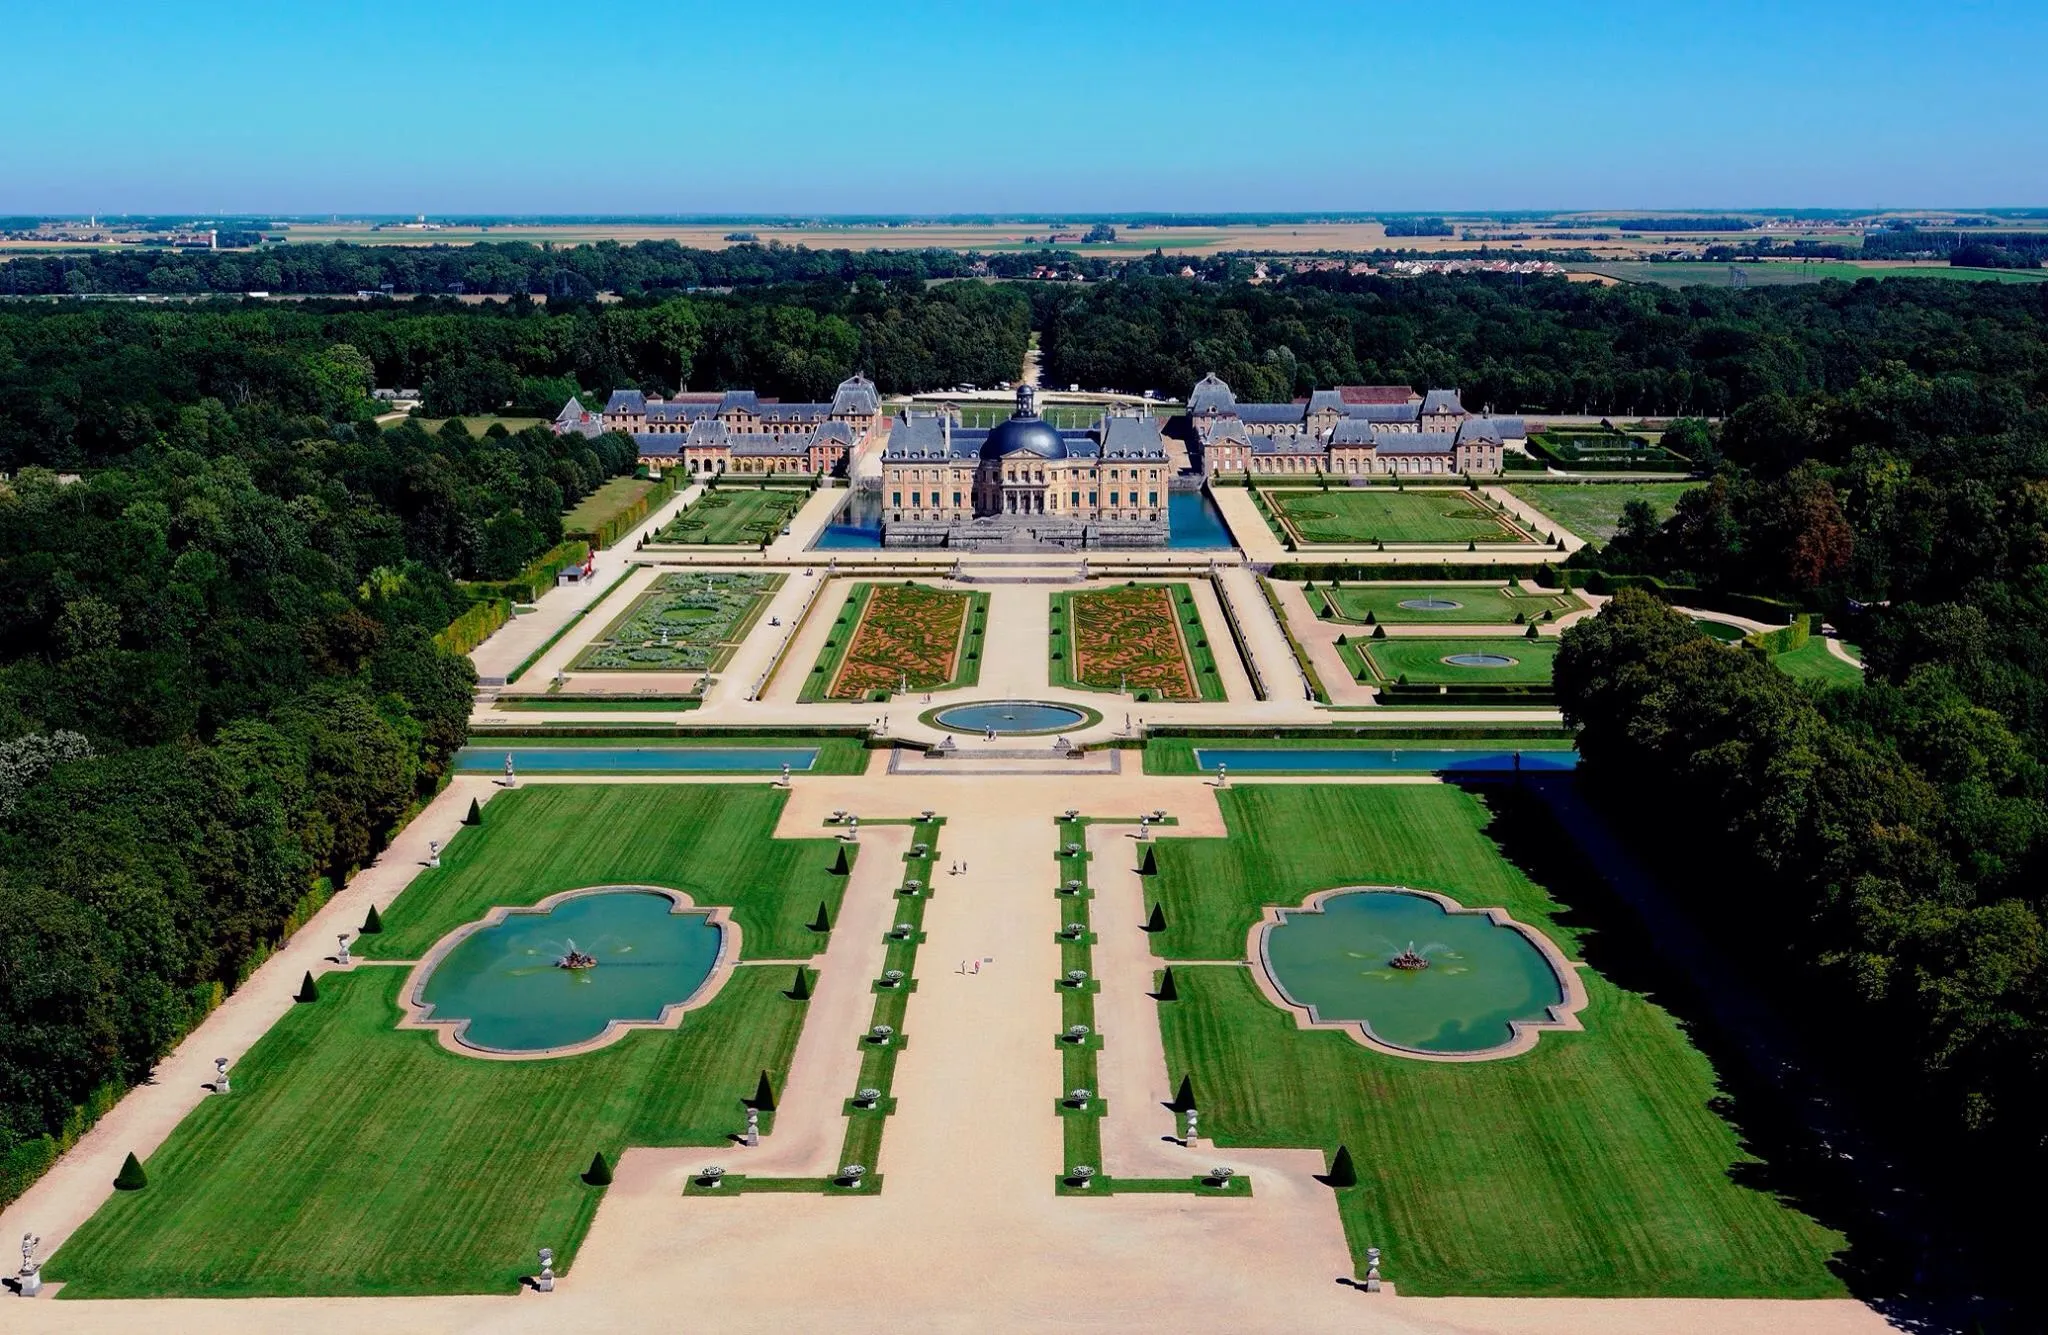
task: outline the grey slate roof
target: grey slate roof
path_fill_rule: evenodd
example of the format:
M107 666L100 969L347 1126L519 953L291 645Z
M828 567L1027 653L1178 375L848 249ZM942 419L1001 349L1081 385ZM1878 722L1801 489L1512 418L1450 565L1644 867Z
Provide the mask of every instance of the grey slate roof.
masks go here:
M721 414L737 409L758 413L761 407L757 393L752 390L742 390L734 389L725 391L717 409Z
M1338 421L1331 430L1330 439L1331 445L1370 445L1376 443L1376 429L1372 423L1355 418L1347 417Z
M879 410L879 400L876 385L859 372L837 386L831 406L832 413L839 415L852 415L871 416Z
M1461 442L1484 441L1499 443L1505 440L1517 440L1526 438L1526 426L1522 418L1493 417L1481 416L1466 419L1460 426L1457 437Z
M1456 437L1452 432L1404 432L1381 434L1376 439L1377 452L1382 455L1409 455L1420 456L1447 455L1453 453Z
M714 417L718 404L710 402L694 401L675 402L646 404L644 409L647 421L678 425L691 424Z
M1412 424L1419 421L1421 405L1418 401L1396 404L1344 404L1344 413L1347 418L1377 424Z
M1305 405L1294 403L1248 403L1236 405L1235 414L1243 421L1250 424L1298 424L1305 420Z
M1148 413L1142 416L1110 415L1103 423L1102 448L1104 454L1110 457L1164 458L1164 449L1159 422Z
M644 394L636 390L615 389L608 399L604 412L609 415L641 413L645 410L646 402Z
M1460 402L1458 390L1453 389L1447 390L1435 389L1426 392L1421 408L1421 414L1426 415L1447 413L1465 415L1467 411Z
M1325 452L1322 443L1314 436L1301 433L1285 433L1277 435L1261 434L1250 437L1252 452L1256 455L1321 455Z
M1244 424L1240 419L1232 417L1219 420L1210 435L1211 442L1226 441L1242 442L1248 439L1248 433Z
M914 414L907 414L893 425L885 451L885 459L941 459L949 457L947 420L935 414ZM986 432L975 432L969 457L978 457L979 446ZM958 435L965 436L971 433L963 431Z
M1189 413L1213 412L1218 413L1227 413L1235 407L1236 401L1229 385L1210 371L1191 391L1188 400Z
M736 457L789 457L806 455L813 439L811 433L801 433L736 435L732 439L732 454Z
M663 433L635 433L633 437L638 448L638 456L642 458L659 457L667 458L680 456L685 438L673 434Z
M850 446L854 443L854 430L850 424L840 421L827 421L818 425L813 433L820 442L830 441Z
M1345 406L1341 392L1335 389L1313 390L1307 404L1307 412L1314 413L1321 411L1343 411Z

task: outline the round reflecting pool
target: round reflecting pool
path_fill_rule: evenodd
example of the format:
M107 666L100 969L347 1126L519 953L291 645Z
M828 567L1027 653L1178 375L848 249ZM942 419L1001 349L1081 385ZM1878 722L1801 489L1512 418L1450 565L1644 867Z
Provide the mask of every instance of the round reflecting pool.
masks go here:
M1515 666L1519 660L1505 655L1489 653L1459 653L1446 656L1441 661L1450 665L1475 668L1502 668Z
M609 889L560 897L543 908L497 910L428 964L411 998L426 1023L454 1025L454 1037L465 1046L498 1053L535 1054L599 1039L616 1023L654 1024L702 990L718 962L724 931L704 910L681 908L669 895L652 890Z
M1445 611L1462 609L1463 604L1450 599L1434 597L1423 597L1399 601L1398 606L1403 609L1422 611Z
M1358 1024L1369 1037L1384 1045L1434 1055L1464 1055L1504 1048L1515 1039L1515 1024L1552 1024L1568 997L1559 973L1528 933L1485 912L1451 912L1438 898L1402 890L1343 890L1313 899L1301 910L1277 910L1263 931L1261 954L1269 979L1288 1004L1306 1009L1315 1023Z
M943 708L930 716L932 724L950 731L969 733L985 733L991 730L1000 735L1050 734L1073 729L1099 720L1099 714L1092 720L1089 712L1077 707L1044 702L1011 700L976 703Z

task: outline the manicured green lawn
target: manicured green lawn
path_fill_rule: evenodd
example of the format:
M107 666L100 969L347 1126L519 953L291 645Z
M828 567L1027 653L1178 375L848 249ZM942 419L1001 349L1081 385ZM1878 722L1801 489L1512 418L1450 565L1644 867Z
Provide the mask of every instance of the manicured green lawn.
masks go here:
M1857 686L1862 684L1863 674L1861 669L1837 657L1829 651L1827 640L1816 633L1800 648L1772 656L1772 663L1788 675L1800 680L1813 681L1829 686Z
M1844 1291L1827 1266L1842 1238L1736 1178L1749 1157L1711 1105L1719 1093L1712 1068L1665 1010L1587 970L1584 1033L1546 1032L1531 1052L1506 1060L1445 1064L1377 1054L1339 1032L1307 1032L1265 999L1243 965L1173 966L1179 1000L1159 1005L1171 1077L1191 1072L1204 1128L1224 1146L1348 1147L1360 1181L1335 1196L1361 1274L1365 1246L1386 1248L1385 1274L1408 1294L1834 1297ZM1151 889L1168 919L1153 948L1169 959L1240 959L1263 904L1298 904L1314 891L1350 884L1400 884L1438 890L1469 906L1503 906L1576 956L1575 936L1552 918L1564 907L1504 858L1485 832L1490 813L1477 797L1450 786L1260 785L1220 793L1229 839L1160 839Z
M1313 488L1268 488L1262 492L1267 504L1283 518L1286 527L1291 527L1298 541L1307 544L1430 543L1463 545L1469 541L1494 544L1531 542L1510 521L1484 505L1468 490L1449 488L1428 490L1334 487L1328 490Z
M367 968L323 978L318 1002L296 1006L234 1066L234 1094L201 1103L146 1162L151 1184L140 1192L114 1194L53 1258L47 1274L66 1281L65 1297L224 1296L302 1294L511 1293L534 1268L537 1247L554 1247L558 1271L571 1264L602 1194L578 1179L600 1149L614 1162L626 1146L720 1145L745 1123L740 1100L752 1094L761 1069L785 1073L807 1007L784 996L792 970L766 965L740 967L711 1004L687 1015L678 1031L641 1031L586 1056L540 1061L490 1061L447 1052L429 1032L395 1030L405 968Z
M789 794L769 784L592 784L536 784L499 795L483 809L483 825L464 828L442 852L442 867L423 871L392 905L383 907L383 934L362 937L354 949L368 959L419 959L440 937L498 905L526 905L560 891L595 885L648 884L684 890L697 904L729 904L742 931L743 959L806 957L824 948L824 938L806 928L822 900L835 917L844 878L830 873L839 845L830 837L790 840L769 837Z
M433 1033L395 1029L408 968L366 965L321 979L319 1001L296 1006L235 1065L233 1095L202 1102L148 1161L149 1187L112 1196L51 1261L71 1297L512 1292L540 1246L554 1247L560 1268L571 1263L602 1193L579 1181L594 1151L613 1159L627 1146L724 1145L763 1069L784 1075L806 1011L784 995L793 975L788 966L741 966L709 1005L686 1015L677 1031L636 1031L594 1054L538 1061L490 1061L444 1051ZM733 905L749 957L811 955L825 940L802 927L823 899L836 909L841 879L829 873L831 841L771 838L785 793L762 787L727 785L546 786L506 793L384 915L386 932L357 940L364 957L414 958L438 936L493 904L526 904L563 888L643 881L686 889L698 902Z
M1376 624L1513 624L1518 615L1530 621L1540 620L1547 611L1562 615L1586 606L1577 596L1567 591L1532 594L1514 585L1492 587L1457 584L1349 584L1333 587L1323 582L1307 593L1310 602L1324 618L1364 623L1369 613ZM1401 603L1421 601L1454 602L1454 608L1404 608Z
M564 518L563 525L566 533L597 532L604 523L633 505L656 486L653 480L630 477L613 478L582 499Z
M757 546L774 538L811 493L805 488L722 484L703 493L698 500L682 511L654 540L661 543Z
M1551 681L1552 667L1560 642L1555 636L1531 640L1525 637L1459 638L1428 636L1375 639L1353 634L1339 649L1355 673L1362 653L1374 679L1391 683L1405 678L1410 685L1546 685ZM1501 666L1463 666L1442 661L1448 656L1477 654L1514 659L1513 664Z
M1520 482L1508 484L1506 490L1561 524L1569 532L1590 542L1604 543L1615 537L1623 508L1629 500L1641 499L1650 503L1660 523L1671 516L1680 497L1704 484L1695 482L1616 482L1540 483Z
M663 574L572 661L571 671L717 671L725 665L783 582L784 575L714 571L680 571Z

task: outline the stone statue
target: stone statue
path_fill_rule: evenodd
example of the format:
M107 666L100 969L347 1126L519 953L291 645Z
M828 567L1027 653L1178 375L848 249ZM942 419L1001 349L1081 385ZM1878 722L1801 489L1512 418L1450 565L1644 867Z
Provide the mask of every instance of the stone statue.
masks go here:
M508 752L505 757L504 766L504 785L509 788L516 787L516 777L514 767L514 759L512 753Z
M1367 1251L1368 1267L1365 1285L1366 1292L1381 1292L1382 1280L1379 1270L1381 1251L1376 1247L1369 1247Z
M441 865L440 860L440 844L438 840L429 839L429 857L426 864L430 867L437 868Z
M791 783L791 765L787 762L782 762L780 769L780 785L784 787L789 787Z
M338 951L336 958L338 964L344 966L350 965L351 961L348 945L348 933L341 933L337 935Z
M216 1073L216 1080L214 1084L214 1092L224 1096L232 1091L228 1074L229 1061L226 1057L215 1058Z
M749 1108L747 1112L747 1121L744 1142L748 1147L758 1147L760 1142L759 1119L760 1115L757 1109Z
M1184 1144L1190 1148L1196 1148L1199 1142L1198 1111L1194 1108L1188 1108L1187 1113L1187 1124Z
M540 1272L535 1281L536 1290L544 1293L553 1291L556 1279L552 1267L554 1256L551 1248L544 1247L539 1249L538 1257L540 1265Z
M18 1273L18 1295L27 1298L36 1297L41 1291L40 1264L35 1258L34 1254L41 1241L39 1236L25 1233L21 1242L22 1263Z
M1227 763L1219 761L1217 767L1217 785L1219 788L1227 786Z

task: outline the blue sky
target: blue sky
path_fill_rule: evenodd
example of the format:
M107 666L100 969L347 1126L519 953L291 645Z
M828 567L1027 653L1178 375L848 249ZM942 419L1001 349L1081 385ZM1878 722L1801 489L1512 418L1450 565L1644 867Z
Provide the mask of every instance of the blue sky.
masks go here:
M2048 204L2048 99L2038 96L2048 3L1853 3L1227 3L723 3L355 3L55 4L0 0L0 26L12 50L0 113L0 212L859 212L1610 208Z

